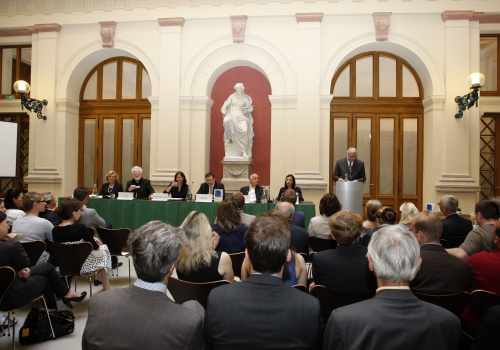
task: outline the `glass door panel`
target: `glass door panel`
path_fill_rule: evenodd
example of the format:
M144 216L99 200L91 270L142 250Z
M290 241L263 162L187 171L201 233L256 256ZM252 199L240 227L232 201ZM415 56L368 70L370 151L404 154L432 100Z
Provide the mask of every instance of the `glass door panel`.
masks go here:
M84 119L84 136L83 159L83 186L88 188L92 188L94 184L95 159L96 131L96 119Z
M368 195L370 194L370 188L371 178L370 174L371 164L371 132L372 134L371 125L371 118L357 118L357 153L360 158L364 162L365 166L366 180L363 187L363 194Z
M115 118L111 119L103 119L103 130L102 153L102 183L106 183L106 175L108 171L112 170L116 171L114 168L114 156L115 146L114 148L115 140Z
M407 195L416 196L417 194L417 178L418 144L418 120L415 118L403 118L403 138L402 142L403 158L402 160L403 196Z
M151 136L150 138L151 132L151 119L150 118L146 119L142 119L142 162L143 174L144 178L150 178L150 154Z
M131 170L134 165L134 139L135 123L135 119L131 119L127 118L128 119L123 119L122 124L122 174L129 174Z
M379 195L394 195L394 126L395 118L380 118L380 139L379 150L380 154L379 161Z

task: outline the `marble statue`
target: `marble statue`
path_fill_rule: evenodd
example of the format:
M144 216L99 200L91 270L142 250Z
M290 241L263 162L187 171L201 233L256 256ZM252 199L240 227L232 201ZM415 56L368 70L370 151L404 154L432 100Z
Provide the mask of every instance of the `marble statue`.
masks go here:
M226 158L239 158L248 159L252 157L252 150L254 133L253 130L253 119L252 114L253 108L251 96L244 94L245 86L241 83L237 83L234 87L236 92L230 95L221 108L223 116L225 155Z

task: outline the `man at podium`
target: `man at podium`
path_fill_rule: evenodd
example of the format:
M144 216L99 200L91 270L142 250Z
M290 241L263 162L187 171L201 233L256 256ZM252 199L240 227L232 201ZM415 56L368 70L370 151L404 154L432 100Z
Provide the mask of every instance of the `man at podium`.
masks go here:
M347 150L347 157L339 160L336 163L333 176L333 180L337 182L337 181L344 182L347 177L347 181L360 182L365 182L366 180L364 161L357 159L357 149L352 147Z

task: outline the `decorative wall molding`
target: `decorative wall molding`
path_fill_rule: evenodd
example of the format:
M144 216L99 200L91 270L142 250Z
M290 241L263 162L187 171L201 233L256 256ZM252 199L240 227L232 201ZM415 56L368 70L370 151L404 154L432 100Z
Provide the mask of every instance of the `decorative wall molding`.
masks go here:
M324 14L322 13L296 13L296 20L298 23L303 22L322 22L322 21Z
M0 37L7 37L26 36L31 36L31 32L29 31L28 27L19 27L21 28L4 29L0 29Z
M55 32L59 33L61 31L61 27L60 25L55 23L50 23L52 24L35 24L34 26L30 26L28 27L28 31L33 34L37 33L46 32Z
M295 174L296 182L302 189L313 190L321 190L323 191L327 189L328 184L325 182L323 177L320 172L312 171L296 171Z
M500 23L500 14L486 14L482 13L481 12L482 16L480 16L479 23L483 24Z
M35 168L31 171L30 171L28 176L24 177L24 181L29 184L58 184L62 183L62 178L57 168L47 168L41 167L39 168Z
M442 175L435 187L438 193L475 193L480 192L481 188L469 174L442 174Z
M182 17L176 17L174 18L159 18L158 21L159 25L162 26L178 26L183 27L183 26L185 23L185 19Z
M231 20L231 26L233 39L233 43L243 43L244 39L246 24L248 17L244 15L240 15L242 16L230 16Z
M443 21L452 20L471 20L474 16L474 11L444 11L441 16L441 17Z
M387 41L388 39L391 21L391 18L392 12L374 12L372 16L373 16L374 20L374 24L376 33L376 40L379 41Z
M114 21L102 21L104 22L99 22L100 26L100 33L102 40L102 44L103 48L110 48L114 47L114 39L116 32L116 27L117 23Z

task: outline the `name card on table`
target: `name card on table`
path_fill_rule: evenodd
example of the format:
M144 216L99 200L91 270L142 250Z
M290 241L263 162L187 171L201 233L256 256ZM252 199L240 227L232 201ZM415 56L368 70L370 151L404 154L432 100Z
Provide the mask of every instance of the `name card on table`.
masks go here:
M159 201L168 201L169 199L169 194L167 193L153 193L152 196L152 200Z
M118 196L117 199L122 200L132 200L133 198L134 193L132 192L118 192Z
M198 202L212 202L212 195L210 194L196 194L195 201Z

